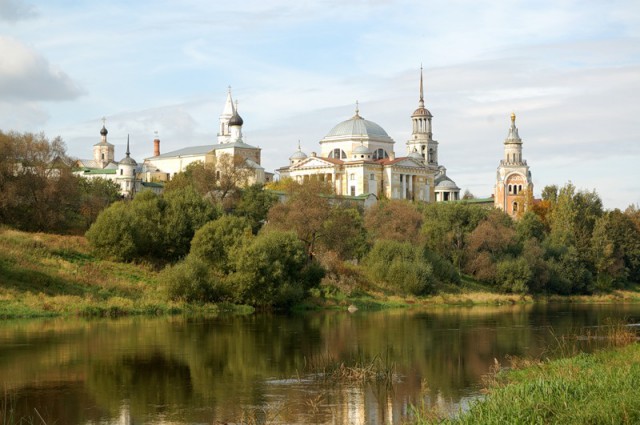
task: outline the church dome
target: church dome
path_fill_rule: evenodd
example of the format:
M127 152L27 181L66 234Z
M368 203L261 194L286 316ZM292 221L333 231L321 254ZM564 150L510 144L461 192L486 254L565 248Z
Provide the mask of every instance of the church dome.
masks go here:
M410 158L412 158L421 161L425 160L424 159L420 153L414 148L412 152L407 156Z
M103 136L107 136L108 132L108 131L104 125L103 126L101 130L100 129L100 134Z
M389 136L385 130L379 125L374 122L364 119L357 113L350 119L344 121L334 126L330 132L325 136L326 138L333 137L358 136L362 137L363 136L371 138L389 138Z
M366 155L370 154L370 151L368 147L362 144L358 146L353 150L353 154L358 155Z
M300 150L299 150L295 152L288 158L291 160L302 160L307 158L307 155L303 152Z
M243 124L243 120L237 112L237 110L232 117L230 119L228 123L229 126L242 126Z
M137 164L137 162L132 158L128 155L126 157L122 159L119 163L121 165L125 165L136 166Z
M429 110L423 107L420 107L414 111L412 115L412 117L422 117L431 118L433 117Z
M442 177L444 178L438 179L436 181L435 189L438 190L459 190L455 182L446 176Z

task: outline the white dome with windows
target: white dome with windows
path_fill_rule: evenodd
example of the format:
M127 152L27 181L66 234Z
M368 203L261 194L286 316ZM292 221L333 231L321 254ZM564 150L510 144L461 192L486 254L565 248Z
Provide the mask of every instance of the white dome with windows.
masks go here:
M374 122L365 119L359 115L359 111L357 108L355 115L351 118L341 122L333 127L329 133L325 137L325 139L342 139L346 138L369 139L374 139L392 142L392 140L385 130L381 126Z

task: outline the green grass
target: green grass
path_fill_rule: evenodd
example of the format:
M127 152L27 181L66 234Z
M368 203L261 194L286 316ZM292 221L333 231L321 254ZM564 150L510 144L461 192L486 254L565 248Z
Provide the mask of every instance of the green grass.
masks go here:
M568 424L640 424L640 399L637 392L640 387L640 345L635 343L622 348L611 349L591 354L580 354L574 357L537 363L524 369L498 373L486 398L473 404L469 411L454 419L442 419L437 414L426 409L417 412L413 424Z
M93 316L114 316L140 314L211 313L234 311L246 314L247 308L234 306L194 305L168 301L166 295L157 282L158 273L151 265L119 263L100 259L94 256L84 237L21 232L0 227L0 318L35 317L44 317L66 315Z

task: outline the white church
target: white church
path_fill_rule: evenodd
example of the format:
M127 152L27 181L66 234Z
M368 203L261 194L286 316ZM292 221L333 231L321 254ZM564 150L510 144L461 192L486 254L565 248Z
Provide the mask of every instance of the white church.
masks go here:
M156 137L154 141L154 155L147 158L140 164L130 157L129 140L127 142L127 149L125 158L118 162L114 160L114 145L107 141L108 132L103 121L103 126L100 132L101 140L93 146L93 159L81 159L77 161L75 174L87 178L101 178L113 181L120 186L122 197L132 197L141 190L152 190L159 193L162 191L164 182L168 181L178 173L185 171L190 164L198 162L215 166L225 157L231 161L237 157L242 158L245 167L251 170L247 184L272 182L273 173L266 172L261 165L261 149L247 144L243 140L242 132L243 120L240 116L229 89L223 111L219 119L219 130L216 144L187 147L165 153L160 153L160 140ZM219 169L216 173L220 176Z
M418 107L411 115L412 131L403 156L395 153L395 142L381 126L361 116L358 104L352 117L335 125L320 142L319 153L305 154L300 148L289 157L289 164L276 170L280 178L290 178L298 182L320 180L330 184L336 195L372 199L402 199L427 202L460 201L460 189L446 173L446 168L438 162L439 143L433 139L432 124L433 114L425 107L422 69L421 68ZM163 191L163 184L195 162L212 165L215 169L223 158L240 158L246 168L252 171L246 184L271 182L275 176L261 167L261 149L244 142L242 133L243 121L229 89L219 122L216 144L186 147L166 153L160 153L160 141L157 136L153 143L153 155L139 163L130 156L128 137L125 157L119 161L114 160L114 147L107 139L108 132L104 122L100 133L100 141L93 146L93 158L77 160L75 173L86 178L104 178L120 185L122 197L131 197L143 190ZM512 114L509 132L504 144L504 154L497 171L493 197L476 202L489 203L515 217L519 216L527 207L523 194L532 193L533 184L529 167L522 157L522 143ZM220 176L220 168L216 172Z
M432 114L425 106L424 101L423 78L421 69L418 107L411 116L412 124L411 138L406 142L406 152L404 156L397 155L394 148L395 142L381 126L361 116L358 104L352 117L335 125L320 142L320 154L312 153L308 155L299 149L289 157L289 164L277 170L281 178L290 178L298 182L302 182L312 179L323 181L331 185L337 195L350 196L374 195L376 198L403 199L427 202L456 200L460 199L460 188L447 176L445 167L438 163L438 142L432 138Z

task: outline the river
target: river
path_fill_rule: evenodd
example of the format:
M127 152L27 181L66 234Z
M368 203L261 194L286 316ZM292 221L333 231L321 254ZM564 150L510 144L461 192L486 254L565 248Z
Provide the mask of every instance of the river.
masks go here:
M602 305L543 304L485 307L416 309L350 313L339 311L284 315L221 316L212 318L178 317L98 319L61 318L42 320L11 320L0 323L0 421L12 414L16 424L20 418L50 424L206 424L229 423L266 424L364 424L401 423L416 405L425 405L448 413L463 409L480 395L484 377L496 363L507 365L510 357L555 357L575 348L559 343L565 335L584 334L612 319L636 323L640 322L640 305ZM369 382L328 379L319 372L338 364L370 366L393 372L393 378ZM597 341L571 340L582 351L597 349Z

